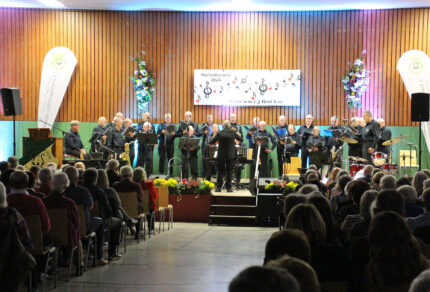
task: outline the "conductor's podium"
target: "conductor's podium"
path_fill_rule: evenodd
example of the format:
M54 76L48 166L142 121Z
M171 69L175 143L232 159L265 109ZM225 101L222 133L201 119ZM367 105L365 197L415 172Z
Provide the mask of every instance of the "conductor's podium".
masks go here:
M35 165L42 166L46 166L50 162L54 162L58 165L62 165L63 149L63 138L53 138L50 128L28 128L29 133L29 137L23 137L23 156L19 159L19 163L24 166L28 169Z

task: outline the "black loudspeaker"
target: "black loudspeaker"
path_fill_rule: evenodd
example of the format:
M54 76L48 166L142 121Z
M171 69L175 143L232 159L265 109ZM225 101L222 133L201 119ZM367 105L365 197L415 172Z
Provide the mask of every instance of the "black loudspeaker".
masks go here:
M429 114L430 107L430 94L426 93L415 93L411 95L411 120L414 121L429 121L430 119L430 112Z
M279 227L279 208L278 199L282 197L282 194L275 194L261 193L258 194L257 205L256 216L257 214L257 225L263 227Z
M0 91L1 96L3 105L3 109L4 113L5 116L18 115L22 114L22 107L19 89L15 88L2 88Z

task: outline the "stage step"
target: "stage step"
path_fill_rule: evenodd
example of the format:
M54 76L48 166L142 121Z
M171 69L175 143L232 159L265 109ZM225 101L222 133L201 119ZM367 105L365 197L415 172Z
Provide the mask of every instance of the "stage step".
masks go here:
M254 216L245 216L223 215L210 215L209 218L209 225L218 225L239 226L256 226L256 217Z
M255 216L255 208L257 208L253 205L211 205L210 210L210 214L213 215L229 215L248 216Z
M211 202L209 220L209 225L218 225L241 226L256 226L256 198L246 192L242 191L241 193L215 194L211 196Z

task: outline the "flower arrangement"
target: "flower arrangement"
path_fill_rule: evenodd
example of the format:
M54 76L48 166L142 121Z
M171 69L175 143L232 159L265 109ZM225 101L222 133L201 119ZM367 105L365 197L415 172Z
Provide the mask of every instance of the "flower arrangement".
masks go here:
M215 185L207 180L198 180L190 179L192 180L183 179L181 182L173 178L167 180L163 179L158 179L154 180L154 186L168 186L169 190L169 193L174 194L210 194L212 189L214 189Z
M348 62L349 70L346 75L342 80L344 87L348 107L352 107L356 108L361 107L362 103L361 98L366 91L368 87L369 83L369 71L364 68L365 62L361 59L365 59L363 57L355 60L352 66ZM362 55L365 55L366 51L362 51Z
M277 180L278 181L274 181L268 184L264 187L264 191L268 192L279 193L291 193L295 191L298 185L298 184L291 181L287 183L285 181L281 181Z
M144 109L145 105L150 101L154 91L155 91L155 81L153 71L149 69L143 57L146 53L142 50L142 55L138 55L137 57L130 57L135 63L136 61L137 67L135 71L134 70L134 75L130 77L136 93L138 106L139 109Z

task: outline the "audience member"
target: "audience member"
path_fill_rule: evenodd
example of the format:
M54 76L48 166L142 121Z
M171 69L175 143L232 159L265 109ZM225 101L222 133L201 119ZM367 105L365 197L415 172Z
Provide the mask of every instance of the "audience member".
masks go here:
M399 188L400 186L407 185L411 186L412 185L411 180L407 177L404 176L399 178L396 181L396 188Z
M50 220L46 211L46 209L41 199L30 195L26 190L28 186L28 177L26 173L21 171L14 171L10 177L10 181L9 182L11 190L7 197L8 205L18 210L22 215L22 216L39 215L43 234L47 234L50 229Z
M301 292L300 287L296 279L284 269L264 266L265 267L255 266L247 268L238 274L231 282L229 286L229 292Z
M372 188L375 190L379 191L380 189L380 182L383 176L384 178L385 174L385 173L381 171L380 171L376 173L372 176Z
M338 238L334 219L332 210L329 202L327 198L323 196L321 192L314 192L309 195L307 199L307 203L314 205L320 214L325 224L326 228L326 242L331 243L337 242Z
M66 174L62 173L52 175L51 181L52 191L48 196L43 199L44 204L47 209L60 209L65 208L67 213L68 225L68 230L69 242L72 247L77 245L79 241L79 224L80 224L78 211L75 202L69 198L65 197L65 193L66 189L69 185L69 180Z
M148 191L149 199L149 209L150 213L148 216L148 222L151 222L151 215L158 207L156 201L158 197L158 194L153 182L148 180L144 168L140 167L138 167L134 169L133 174L133 182L134 182L140 185L142 189L142 191ZM150 229L154 229L154 222L153 220Z
M369 229L370 257L370 261L366 268L365 275L365 285L366 291L386 291L394 288L398 291L407 291L412 281L419 273L428 268L428 264L425 258L420 251L416 240L409 230L404 219L398 214L394 212L389 211L378 213L373 219Z
M284 269L290 273L298 281L301 291L302 292L317 292L321 291L320 286L317 275L312 267L306 262L300 259L292 257L288 255L285 255L280 258L275 260L270 261L266 266L269 267L275 267Z
M46 196L45 195L41 193L36 192L34 188L36 179L35 178L34 173L29 171L24 172L27 174L29 180L28 181L28 185L27 192L31 195L39 198L42 199Z
M334 214L338 209L338 208L348 201L348 197L345 190L347 184L352 181L352 177L348 175L346 175L338 176L337 182L335 188L338 192L332 196L332 197L330 201Z
M8 161L9 165L9 168L12 169L16 169L16 168L18 165L19 161L17 157L15 156L10 156L7 161Z
M424 187L424 181L429 178L427 176L423 171L417 171L414 175L412 181L412 185L415 189L417 193L418 198L419 197L422 195Z
M370 211L371 205L375 200L378 194L378 192L374 190L367 190L361 198L360 203L360 213L361 221L354 224L351 229L349 234L347 233L345 234L346 242L351 241L351 242L360 237L367 236L368 230L372 217Z
M361 197L364 193L366 191L370 189L369 185L366 181L360 180L352 181L347 187L347 192L349 197L349 201L351 201L351 204L341 207L337 213L336 218L336 222L337 226L340 226L348 215L358 215L359 213L360 203ZM346 225L351 225L351 223L355 223L358 216L348 219L355 222L347 222Z
M79 170L81 170L85 172L86 168L84 163L79 161L80 162L76 162L74 165L74 167L75 167Z
M287 254L293 257L298 258L306 262L310 263L311 257L311 252L309 243L307 238L303 231L296 229L285 229L280 231L274 232L266 244L265 251L265 255L264 262L265 264L272 260L278 259L280 257Z
M427 292L429 291L430 283L430 270L426 270L422 272L413 280L413 281L409 289L409 292Z
M110 159L106 165L106 170L108 177L109 183L109 187L112 187L114 183L121 181L121 178L119 174L118 175L119 166L119 162L115 159Z
M44 168L43 168L39 171L38 176L40 183L40 185L34 190L38 193L42 193L44 196L48 196L49 195L51 191L51 187L50 183L52 176L53 173L51 168L46 168L48 167Z
M396 180L394 176L392 175L385 175L381 178L380 185L380 190L386 190L390 189L395 190L396 188Z
M375 203L375 207L373 211L374 215L384 211L392 211L397 213L402 216L405 216L405 201L401 193L395 190L384 190L380 192L376 198Z
M405 185L400 187L396 190L398 191L402 194L405 200L405 207L406 217L416 217L421 214L423 213L423 209L419 206L416 204L417 200L417 193L413 187L411 186Z
M283 213L285 217L286 218L293 207L297 205L298 204L307 202L306 201L306 196L297 194L296 193L292 193L292 194L287 195L284 200L284 204Z
M413 218L407 218L406 221L409 227L412 232L416 232L415 231L417 227L430 226L430 189L425 189L422 195L422 196L424 208L424 213L421 214Z
M313 184L305 184L298 190L298 194L301 195L306 195L311 193L315 191L319 191L319 187Z

